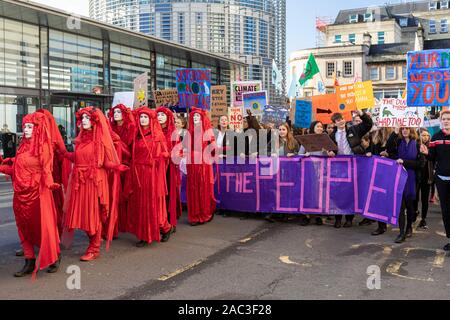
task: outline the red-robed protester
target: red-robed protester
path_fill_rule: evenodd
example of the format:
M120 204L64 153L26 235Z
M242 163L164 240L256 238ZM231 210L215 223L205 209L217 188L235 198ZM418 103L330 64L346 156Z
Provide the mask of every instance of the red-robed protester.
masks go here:
M180 218L182 213L181 192L181 175L179 166L170 158L177 155L172 155L172 152L176 146L181 142L175 126L175 119L173 113L167 108L160 107L156 109L158 120L161 125L166 141L168 147L168 151L171 156L166 162L166 166L167 170L166 177L168 189L168 195L166 200L168 212L169 222L172 226L176 228L178 218Z
M129 166L131 161L131 147L133 142L133 138L136 134L136 123L131 109L122 104L120 104L110 109L108 116L111 127L114 133L118 135L119 141L114 141L119 160L123 164ZM121 180L119 186L119 193L120 197L119 202L119 213L118 222L115 231L114 236L117 236L118 232L126 232L127 216L127 202L123 192L126 179L129 179L129 172L125 172L121 174Z
M138 247L144 247L153 242L165 242L169 240L170 235L173 231L172 226L168 223L165 197L167 193L166 180L166 162L169 156L166 141L155 112L147 107L142 107L134 111L135 115L136 123L138 123L138 131L133 144L131 168L131 179L127 180L126 190L125 192L128 197L128 221L127 225L128 231L136 236L139 241L136 245Z
M193 226L200 225L212 221L216 206L216 202L214 194L214 182L213 165L216 147L215 139L210 120L207 115L206 111L196 108L192 108L189 118L189 134L185 139L187 142L187 195L188 217L189 223Z
M35 113L24 117L23 124L24 136L14 159L5 159L0 167L0 171L11 176L14 190L13 206L18 232L25 258L25 267L20 271L15 273L15 277L21 277L49 267L48 272L52 273L57 271L59 266L60 246L60 241L57 226L57 214L51 190L61 187L54 183L52 174L54 157L49 121L43 113ZM39 255L36 262L34 247L39 247Z
M88 235L90 242L85 254L81 257L80 261L92 261L99 257L102 238L102 229L108 220L110 224L106 233L107 243L111 242L118 213L118 201L117 186L109 184L108 175L114 170L116 178L113 183L119 183L119 173L127 170L127 167L120 164L113 142L107 120L101 111L96 108L88 107L77 111L76 118L81 130L75 142L75 153L65 153L65 156L74 162L74 166L69 185L65 208L64 227L70 232L76 229L84 230Z
M48 118L48 120L54 154L53 169L53 176L54 182L59 184L63 187L63 176L67 176L70 175L70 170L67 170L71 167L64 163L69 161L62 156L66 150L65 146L64 141L59 130L56 122L52 114L46 109L41 109L36 111L43 114ZM53 196L57 213L57 218L59 235L61 236L63 229L62 225L63 215L64 195L64 191L62 187L53 191Z

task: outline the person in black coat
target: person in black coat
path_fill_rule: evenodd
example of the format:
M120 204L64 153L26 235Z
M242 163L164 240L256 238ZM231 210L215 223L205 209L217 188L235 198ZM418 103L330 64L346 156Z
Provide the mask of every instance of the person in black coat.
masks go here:
M366 134L370 132L373 126L373 122L370 116L360 110L359 109L358 114L363 123L347 128L346 126L346 122L343 115L339 113L333 114L332 119L333 124L336 126L330 137L336 144L338 148L335 150L329 153L329 156L342 155L365 155L366 151L362 143L362 139ZM352 227L354 215L347 215L345 225L344 223L344 228L348 228ZM335 228L341 228L342 224L342 215L335 215Z

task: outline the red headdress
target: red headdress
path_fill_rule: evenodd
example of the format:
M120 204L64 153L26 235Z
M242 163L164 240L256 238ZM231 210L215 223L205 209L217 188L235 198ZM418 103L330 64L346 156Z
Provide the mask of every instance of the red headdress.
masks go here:
M156 109L156 115L160 112L164 113L167 117L167 120L166 127L162 129L163 132L166 138L167 144L170 152L172 150L175 145L179 142L179 139L178 134L176 138L177 139L173 139L173 133L176 132L175 121L174 114L169 109L164 107L161 107Z
M58 126L53 116L48 110L44 109L40 109L36 111L43 114L47 117L50 129L51 136L53 145L62 151L65 150L65 146L64 141L58 128Z
M133 142L133 138L135 134L136 126L135 119L133 115L133 111L129 108L122 104L119 104L110 109L108 116L109 122L114 132L119 134L123 142L128 146ZM123 125L119 127L114 119L114 112L116 109L120 109L122 113L123 121Z
M207 146L209 142L215 142L215 138L213 133L212 130L212 125L210 119L209 119L207 111L199 108L193 107L189 115L189 129L190 137L195 137L194 133L195 129L194 120L193 120L195 113L200 114L202 123L202 129L201 133L202 135L202 139L203 149ZM209 133L206 137L204 134L205 132L209 132Z

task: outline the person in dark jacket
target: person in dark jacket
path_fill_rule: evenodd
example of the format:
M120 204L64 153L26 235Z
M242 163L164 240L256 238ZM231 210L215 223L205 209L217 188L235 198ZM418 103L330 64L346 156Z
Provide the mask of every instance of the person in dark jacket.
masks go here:
M436 167L435 180L440 200L441 207L444 225L445 227L447 238L450 239L450 111L445 111L441 113L441 124L442 130L433 136L432 140L428 148L422 144L421 150L427 157L427 159L436 163ZM450 251L450 243L444 246L444 251Z
M425 165L426 160L424 155L420 151L421 148L417 133L413 128L401 128L399 136L394 136L388 141L389 149L394 153L389 154L390 158L395 160L407 170L408 176L405 188L403 194L402 207L400 212L399 221L400 233L394 242L398 243L402 243L413 235L413 230L412 226L414 222L415 214L414 204L416 200L417 181L420 181L420 171Z
M426 164L422 169L420 173L420 180L417 185L417 197L415 205L416 218L419 213L419 195L421 202L421 220L418 227L422 229L428 229L426 220L428 215L429 203L431 188L434 182L434 162L427 159ZM421 128L420 131L421 139L421 143L427 147L429 147L431 140L431 136L429 132L426 128Z
M362 145L362 139L366 134L370 132L373 126L373 122L370 116L359 110L358 114L363 123L346 128L346 122L342 114L338 113L332 115L332 121L336 128L330 137L336 144L338 148L334 151L329 153L330 156L341 155L365 155L365 149ZM354 215L347 215L345 225L344 223L344 228L348 228L352 227ZM335 228L341 228L342 224L342 216L338 214L335 218Z

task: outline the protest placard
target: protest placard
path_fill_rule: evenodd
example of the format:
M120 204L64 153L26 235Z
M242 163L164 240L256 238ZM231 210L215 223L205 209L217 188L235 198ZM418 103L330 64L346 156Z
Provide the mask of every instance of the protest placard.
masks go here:
M144 106L148 107L148 73L144 73L134 79L134 108L144 107Z
M179 100L178 92L177 89L166 89L164 90L154 90L153 93L156 107L158 107L166 105L174 105L178 104Z
M239 107L243 108L244 106L243 94L245 93L254 92L258 92L262 90L262 82L260 81L239 81L237 82L233 82L231 88L231 105L234 107Z
M294 123L296 128L309 128L310 125L312 121L312 102L310 101L298 99L295 102L295 118Z
M289 108L286 106L273 106L267 105L263 107L262 123L264 124L268 124L270 123L275 125L275 127L279 127L281 124L286 123L287 118L289 115Z
M231 107L228 109L229 113L229 120L230 128L234 130L242 130L243 126L243 117L242 108L238 107Z
M324 95L314 96L312 98L313 113L316 121L320 121L324 124L332 124L331 117L333 114L338 112L343 114L344 119L347 121L352 121L352 112L347 110L346 106L344 104L338 105L337 96L336 94L328 94Z
M333 151L338 149L335 143L331 139L328 134L306 134L308 135L299 136L298 139L301 144L305 149L309 153L316 152L324 150L329 151Z
M114 95L112 107L116 106L120 104L122 104L129 108L133 109L134 105L134 91L130 91L132 92L116 92Z
M379 127L420 127L424 126L425 108L408 108L406 100L402 99L381 99L380 112L378 123L376 125Z
M267 105L267 91L261 91L257 92L243 93L244 107L244 112L246 115L249 109L253 115L258 116L258 115L262 115L263 111L263 107Z
M409 52L407 58L408 69L407 90L407 107L447 106L450 104L450 49L443 50L432 50Z
M227 88L224 84L219 86L211 86L211 119L213 127L217 127L219 122L219 118L224 115L228 115L227 92Z
M211 106L211 69L188 69L180 69L176 70L176 75L177 89L179 97L179 107L187 109L194 107L209 111Z
M360 110L368 109L373 108L375 104L375 100L373 90L373 86L372 81L367 81L363 82L356 82L354 85L355 97L355 101L357 109Z

